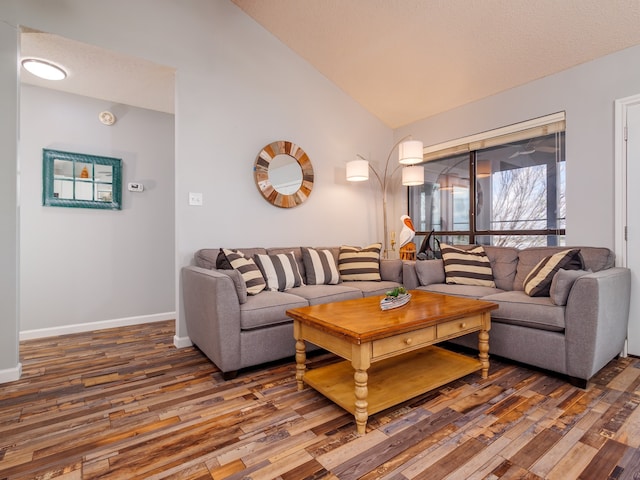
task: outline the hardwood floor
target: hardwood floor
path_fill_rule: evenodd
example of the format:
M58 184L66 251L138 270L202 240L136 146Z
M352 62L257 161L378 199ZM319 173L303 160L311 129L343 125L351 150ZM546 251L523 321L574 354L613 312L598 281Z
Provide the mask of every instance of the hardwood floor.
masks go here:
M478 372L369 418L366 436L356 436L353 417L311 389L296 391L294 359L243 372L234 380L224 381L219 371L196 348L174 349L172 321L27 341L21 343L22 380L0 385L0 479L78 479L82 478L155 479L394 479L554 479L640 479L640 358L615 359L583 391L556 377L492 358L489 379L482 380ZM334 355L325 353L309 357L310 368L335 361Z

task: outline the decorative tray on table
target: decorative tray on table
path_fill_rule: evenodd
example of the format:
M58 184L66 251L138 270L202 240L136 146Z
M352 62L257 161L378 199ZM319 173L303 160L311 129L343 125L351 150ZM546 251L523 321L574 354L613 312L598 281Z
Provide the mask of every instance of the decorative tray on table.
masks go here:
M380 306L381 310L387 310L403 306L409 302L411 298L411 294L407 292L404 287L395 287L392 291L386 292L386 296L380 300Z

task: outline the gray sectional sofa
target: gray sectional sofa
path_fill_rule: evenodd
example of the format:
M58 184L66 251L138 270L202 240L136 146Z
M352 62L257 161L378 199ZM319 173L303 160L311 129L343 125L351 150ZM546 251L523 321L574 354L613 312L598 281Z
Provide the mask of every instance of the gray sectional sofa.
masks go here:
M342 281L337 284L304 285L283 291L263 291L255 295L247 295L237 271L215 268L220 248L198 250L193 257L195 265L182 268L182 288L187 328L190 339L223 373L225 378L231 378L241 369L295 355L292 319L285 314L288 309L311 305L384 294L395 287L402 285L403 262L398 259L380 261L380 281ZM240 248L247 258L257 254L270 255L293 252L303 280L307 276L300 246L288 248ZM317 250L330 250L337 264L340 247L322 247ZM315 346L309 345L307 350L313 350Z
M484 250L490 261L496 287L453 284L446 284L443 260L428 260L404 263L403 280L405 288L477 298L497 303L500 309L492 311L492 327L490 333L490 353L568 376L573 383L584 388L591 377L623 350L627 332L630 296L630 272L627 268L614 267L614 253L606 248L582 247L538 247L519 250L508 247L485 246ZM543 258L569 248L579 248L584 262L584 268L590 272L563 282L560 276L554 278L549 297L531 297L524 292L524 281L532 270ZM477 332L458 339L456 343L477 349Z

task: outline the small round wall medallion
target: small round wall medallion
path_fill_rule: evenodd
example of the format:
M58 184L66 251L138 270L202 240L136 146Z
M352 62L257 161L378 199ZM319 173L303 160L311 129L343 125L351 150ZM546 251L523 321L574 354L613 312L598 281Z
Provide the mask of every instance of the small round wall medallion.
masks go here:
M99 113L99 118L102 123L106 125L110 126L114 124L116 120L114 114L108 111L103 111Z

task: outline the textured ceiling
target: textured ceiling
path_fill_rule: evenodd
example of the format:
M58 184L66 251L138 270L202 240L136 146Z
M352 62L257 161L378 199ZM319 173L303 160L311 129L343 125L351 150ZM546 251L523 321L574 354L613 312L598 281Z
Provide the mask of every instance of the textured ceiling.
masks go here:
M231 0L349 95L388 125L395 128L555 73L602 56L640 43L640 1L635 0L272 0Z
M32 57L44 59L64 67L68 74L67 78L61 81L51 81L40 79L21 68L21 81L24 83L86 96L117 103L130 105L168 113L174 113L174 82L175 70L146 60L125 55L51 34L28 30L24 30L21 35L21 58Z

